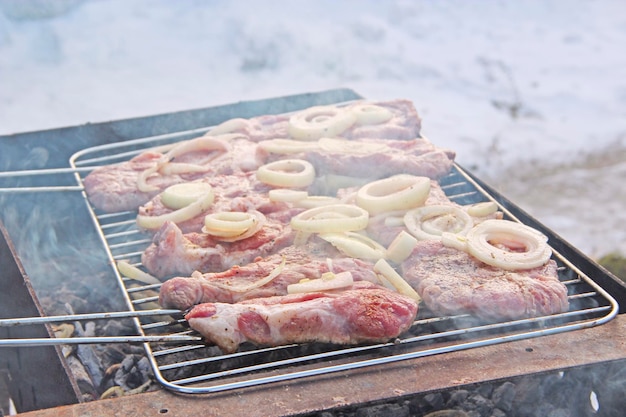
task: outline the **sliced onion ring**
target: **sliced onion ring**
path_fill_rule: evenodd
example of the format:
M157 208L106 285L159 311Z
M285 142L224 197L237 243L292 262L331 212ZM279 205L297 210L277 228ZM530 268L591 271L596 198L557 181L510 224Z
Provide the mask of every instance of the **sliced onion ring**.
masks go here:
M245 119L241 118L233 118L225 121L214 127L205 134L205 136L218 136L228 134L240 130L245 130L249 125L249 121Z
M276 154L293 154L305 152L317 149L319 147L317 142L307 142L289 139L276 138L259 142L258 147L268 152Z
M348 270L337 274L331 273L321 278L305 280L287 286L287 290L288 294L304 293L328 291L349 287L354 283L352 274Z
M294 205L301 208L305 208L310 209L310 208L321 207L329 205L338 204L342 201L335 197L327 196L307 196L306 198L296 201Z
M472 228L473 222L471 218L465 211L458 207L451 205L430 205L408 211L404 217L404 223L410 233L420 240L440 240L442 233L446 232L464 235Z
M191 182L187 183L181 183L170 186L163 191L160 195L161 202L167 207L174 210L180 209L189 205L201 198L208 193L212 192L212 188L211 185L205 182Z
M386 261L383 259L381 259L375 263L374 267L374 271L380 273L389 282L396 288L397 292L412 298L418 303L421 301L421 297L419 295L404 279L401 275L397 273L395 269Z
M344 109L331 106L315 106L299 112L290 117L288 131L291 137L295 139L309 141L316 140L325 137L333 137L338 136L354 124L356 120L356 116L351 112Z
M299 190L285 189L274 189L269 191L268 196L271 201L280 202L291 202L291 203L300 201L308 197L308 192Z
M335 204L309 209L291 218L291 225L294 230L311 233L345 232L350 231L358 231L366 228L369 220L369 215L367 211L355 205L343 204Z
M330 243L342 253L352 258L376 260L386 257L386 249L377 242L367 236L353 232L345 232L343 233L324 233L319 235L320 238Z
M250 210L252 211L246 212L251 214L254 218L252 226L240 234L234 234L234 231L232 231L233 235L228 236L229 232L228 231L224 231L222 236L213 235L217 240L231 243L237 241L243 240L251 237L262 229L266 222L266 217L262 213L255 210ZM201 231L206 232L205 227Z
M279 187L292 187L297 188L306 187L313 183L315 176L315 170L312 164L306 160L296 159L288 159L284 160L279 160L259 167L256 174L258 180L266 184Z
M250 213L246 212L219 212L205 215L203 232L214 236L225 237L231 237L241 235L255 225L256 217Z
M158 187L148 184L148 178L154 174L158 173L167 175L194 172L205 172L208 168L198 164L187 164L175 163L174 167L169 167L172 163L173 159L190 152L207 151L228 151L230 148L225 140L244 136L236 134L230 135L223 135L219 138L215 137L201 137L181 142L173 146L152 166L144 170L138 175L137 182L137 187L140 192L150 192L159 191Z
M482 202L467 206L466 210L469 215L473 217L485 217L493 214L498 211L498 204L492 201Z
M284 256L281 263L277 267L273 269L271 273L264 277L254 282L247 285L230 285L219 282L215 280L211 280L211 284L219 288L241 293L247 292L265 285L273 280L282 273L286 264L286 259Z
M520 223L506 220L495 220L491 219L483 222L468 232L467 237L467 247L470 254L486 264L508 270L530 269L544 265L551 257L552 251L547 242L548 238L538 231ZM499 244L510 247L516 250L522 249L524 251L508 251L493 245Z
M126 260L118 260L116 264L119 272L122 276L138 281L142 282L146 284L161 284L161 281L155 277L132 265Z
M392 112L386 108L372 104L358 104L350 107L350 111L354 113L357 119L357 124L362 125L372 125L384 123L390 120L393 116Z
M208 209L213 204L214 198L214 194L212 188L211 191L187 206L171 212L157 216L152 216L138 215L136 219L137 224L140 228L152 230L160 228L165 222L170 221L176 223L180 223L197 216Z
M152 175L156 173L162 165L166 163L165 158L160 161L154 164L155 165L140 172L137 179L137 187L139 191L148 193L151 192L158 191L159 187L148 184L148 178Z
M429 178L405 174L402 174L371 182L365 185L358 190L356 197L356 203L373 215L388 211L401 210L405 210L422 206L427 199L429 194L431 183Z
M399 264L405 260L410 256L418 241L414 237L405 231L403 229L390 244L387 249L387 259Z

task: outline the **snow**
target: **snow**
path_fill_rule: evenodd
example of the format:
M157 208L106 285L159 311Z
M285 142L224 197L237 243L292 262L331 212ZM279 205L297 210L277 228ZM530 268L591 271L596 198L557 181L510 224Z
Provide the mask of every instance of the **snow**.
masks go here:
M30 0L0 0L0 135L178 111L247 100L347 87L371 99L407 98L413 100L423 120L423 133L436 144L457 150L457 160L588 255L597 256L613 251L626 252L626 191L622 182L626 177L626 53L626 3L619 0L548 0L467 2L462 0L426 1L262 1Z

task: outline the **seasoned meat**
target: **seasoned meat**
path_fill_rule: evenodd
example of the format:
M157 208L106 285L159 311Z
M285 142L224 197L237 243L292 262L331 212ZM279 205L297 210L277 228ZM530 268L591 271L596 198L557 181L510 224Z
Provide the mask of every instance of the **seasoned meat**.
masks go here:
M428 308L438 315L450 315L467 313L487 319L505 320L541 316L568 311L567 287L559 281L555 262L551 260L544 266L527 270L509 271L489 266L479 261L463 251L445 247L438 241L420 241L412 254L401 266L403 276L419 294Z
M193 182L202 182L211 185L215 198L214 202L208 209L197 216L176 224L183 233L200 232L204 224L204 219L207 214L225 211L233 211L244 212L252 210L256 210L271 218L288 220L292 216L303 210L294 208L285 203L271 201L268 196L268 191L272 188L256 180L255 172L247 173L240 172L229 175L220 175L210 176L199 179ZM139 207L138 214L144 216L159 216L173 211L162 203L161 196L157 195L147 203Z
M201 172L191 172L178 174L172 173L155 173L147 178L147 184L156 189L148 192L139 191L138 182L141 174L163 162L164 153L148 150L127 161L95 168L84 180L85 190L92 205L98 209L107 212L134 210L171 185L190 181L207 176L224 175L255 170L264 162L257 160L256 144L243 138L227 141L229 152L219 151L204 151L190 152L177 157L175 162L193 164L202 166L206 169Z
M236 351L240 344L247 341L257 345L268 346L276 346L293 343L320 342L346 344L385 342L395 338L409 329L416 317L418 306L414 300L371 283L357 282L352 288L343 291L297 294L254 299L235 304L219 303L207 303L196 306L185 317L191 327L201 333L206 339L220 347L223 351L228 353Z
M291 228L278 221L269 219L260 231L249 238L230 243L219 241L207 234L194 232L185 234L172 222L166 222L154 236L152 242L142 255L142 263L150 273L157 277L162 278L173 275L189 275L195 271L205 272L214 271L223 271L235 265L240 265L248 263L259 256L265 256L275 252L293 242L294 233Z
M277 253L264 258L259 257L249 264L241 265L236 265L226 271L201 274L194 274L190 277L175 277L165 282L160 289L159 303L165 308L174 308L185 310L199 303L216 302L233 303L248 299L287 294L287 286L303 279L310 279L319 278L331 268L334 273L350 271L355 281L361 281L378 282L372 263L348 257L340 257L328 258L329 254L315 254L316 248L291 246L281 250ZM285 265L279 275L268 283L262 286L243 291L236 289L248 286L272 273L284 261Z

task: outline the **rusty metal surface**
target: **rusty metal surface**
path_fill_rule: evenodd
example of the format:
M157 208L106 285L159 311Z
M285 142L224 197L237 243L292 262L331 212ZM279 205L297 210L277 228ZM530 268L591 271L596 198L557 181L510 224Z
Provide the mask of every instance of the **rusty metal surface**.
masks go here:
M17 409L25 411L76 403L79 397L79 391L63 359L59 347L37 347L35 348L3 348L0 355L0 368L7 379L6 383ZM4 225L0 222L0 318L14 317L18 313L22 316L40 316L42 311L27 276L10 242ZM11 328L0 328L0 338L23 338L50 337L50 328L42 325ZM43 372L47 377L41 377Z
M595 365L608 362L626 359L626 316L621 315L605 325L556 335L416 359L395 364L345 372L331 376L309 378L286 384L277 384L230 392L198 396L186 396L160 391L21 414L25 417L123 416L187 416L192 415L215 416L235 415L256 416L275 416L296 415L383 400L389 400L467 385Z

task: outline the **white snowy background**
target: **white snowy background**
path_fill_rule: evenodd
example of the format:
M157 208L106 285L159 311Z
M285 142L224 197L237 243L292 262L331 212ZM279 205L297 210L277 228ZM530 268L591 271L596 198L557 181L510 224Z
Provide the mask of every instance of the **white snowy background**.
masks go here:
M623 0L431 1L347 1L97 0L0 0L0 135L185 110L249 100L346 87L372 99L407 98L413 100L423 120L423 133L438 145L457 150L457 160L592 258L616 251L626 255L626 4Z

